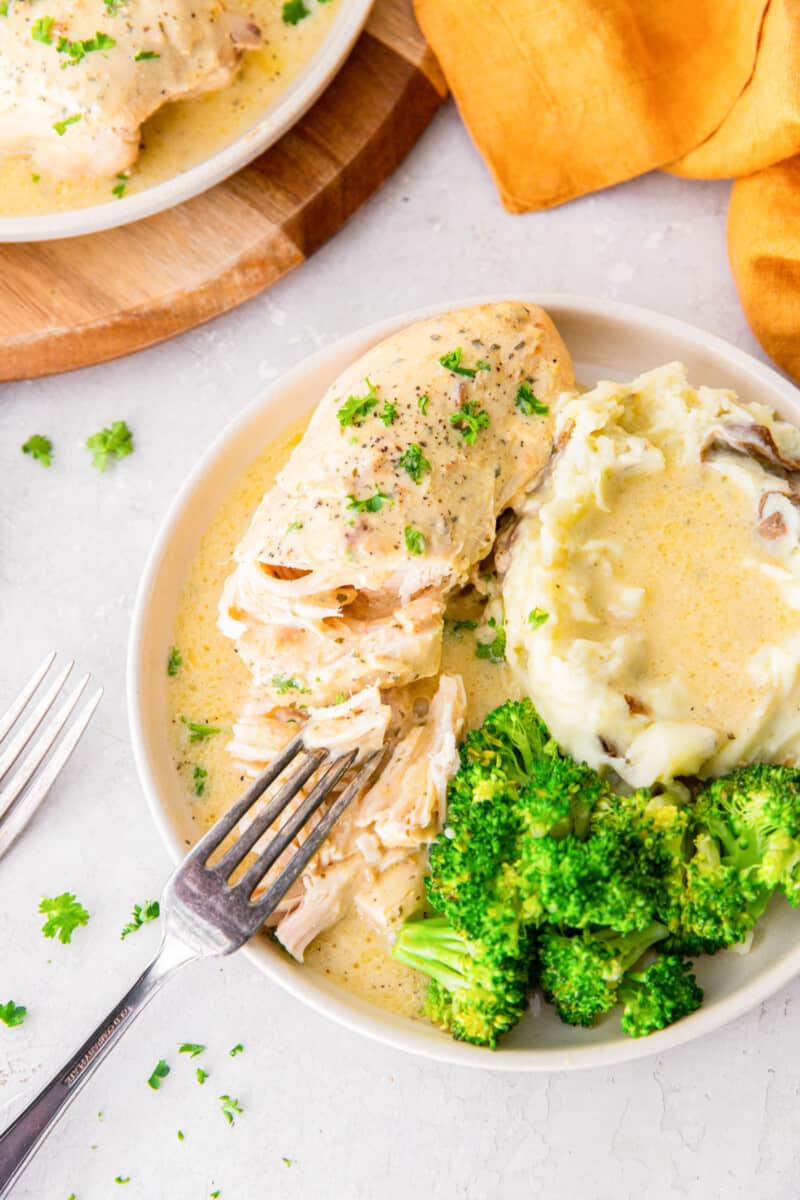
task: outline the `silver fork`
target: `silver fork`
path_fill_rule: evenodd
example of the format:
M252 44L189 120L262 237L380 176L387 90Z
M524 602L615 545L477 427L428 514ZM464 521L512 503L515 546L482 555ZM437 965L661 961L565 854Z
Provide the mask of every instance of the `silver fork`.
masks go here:
M333 758L327 749L306 749L300 732L222 818L205 835L167 881L161 900L165 931L156 957L106 1018L18 1118L0 1136L0 1198L7 1196L16 1180L86 1080L137 1017L151 997L181 965L200 958L230 954L247 942L261 927L326 838L341 815L368 782L384 753L381 749L364 758L353 778L345 785L262 895L253 894L268 872L355 763L358 750ZM230 881L232 874L311 777L321 771L312 788L236 883ZM297 758L296 766L262 810L214 864L209 861L253 805Z
M80 740L103 694L99 687L87 701L77 708L91 677L86 674L64 699L64 690L75 662L70 661L53 676L49 674L57 656L53 651L43 661L0 720L0 856L1 858L35 813ZM59 697L63 702L51 717L50 712ZM75 719L67 725L74 712Z

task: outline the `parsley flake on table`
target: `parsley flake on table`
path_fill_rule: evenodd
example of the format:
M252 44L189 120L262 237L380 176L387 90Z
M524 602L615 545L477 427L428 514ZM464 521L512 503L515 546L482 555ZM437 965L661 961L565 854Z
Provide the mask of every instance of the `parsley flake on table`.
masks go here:
M59 137L65 134L68 127L82 120L82 113L75 113L61 120L54 122L52 127Z
M185 1140L185 1136L183 1132L179 1129L177 1132L177 1138L180 1142Z
M238 1099L233 1098L226 1094L218 1096L221 1103L221 1111L229 1125L235 1124L235 1115L241 1115L244 1111L239 1104Z
M196 797L201 797L204 795L208 776L208 770L200 765L195 765L193 769L193 790Z
M170 651L167 662L167 672L168 676L172 677L176 676L180 668L183 664L183 659L180 651L177 646L173 646Z
M35 19L31 26L31 35L33 39L41 43L50 45L52 42L52 29L55 19L51 16L43 16Z
M347 400L337 411L337 418L341 427L358 426L363 423L367 416L378 405L378 397L376 388L367 377L365 381L368 391L365 396L350 395Z
M417 404L420 411L423 415L426 415L429 398L428 394L423 394L418 397Z
M196 1074L197 1082L202 1085L209 1076L209 1073L202 1068L198 1067L196 1070Z
M57 936L62 945L71 942L73 932L77 927L86 925L89 919L89 914L72 893L65 893L53 898L42 898L38 911L47 918L42 928L44 937L53 938Z
M160 1059L157 1064L147 1082L149 1087L154 1090L159 1090L161 1083L169 1074L171 1069L164 1059Z
M387 427L393 424L397 417L397 408L391 401L385 401L384 406L381 412L377 414L378 418Z
M129 1184L131 1177L124 1177L119 1175L113 1180L117 1184Z
M295 25L301 20L309 16L310 12L303 0L286 0L282 7L282 21L288 24Z
M223 731L219 728L206 723L190 721L187 717L182 715L181 720L188 730L190 744L202 742L213 736L217 735Z
M125 421L113 421L110 427L106 427L88 437L85 445L92 455L92 463L101 473L105 471L109 456L114 456L118 459L124 458L133 452L133 436Z
M461 346L441 356L438 360L440 365L453 373L473 379L479 370L491 371L491 365L483 359L478 359L474 368L465 367L461 365L463 352Z
M27 1010L25 1006L20 1006L10 1000L6 1003L0 1005L0 1021L10 1028L18 1026L23 1023Z
M523 382L518 387L515 400L515 405L524 415L547 415L549 412L549 407L538 399L535 395L529 383Z
M35 434L30 436L22 446L22 452L29 455L46 467L50 467L52 460L52 454L53 446L51 440L43 435Z
M221 1194L220 1190L216 1190L210 1193L210 1200L218 1200Z
M502 663L505 659L506 635L502 626L498 626L495 618L490 618L487 624L495 633L494 639L488 643L476 641L475 654L477 658L487 660L496 664Z
M281 696L291 690L296 691L302 694L307 694L310 690L305 687L295 678L279 674L272 677L272 685Z
M473 401L469 401L456 411L450 414L449 420L451 425L461 433L465 444L474 445L479 431L487 427L490 422L489 414L484 410L478 407Z
M424 554L426 543L424 535L419 531L410 526L406 526L404 530L404 536L406 548L410 554L416 556Z
M365 512L374 513L380 511L384 502L393 503L389 496L382 492L380 488L376 487L375 495L364 499L358 499L354 494L349 494L346 498L346 509L353 510L361 513Z
M532 627L537 628L544 624L549 618L549 613L538 607L531 609L527 617L527 621Z
M134 62L155 60L161 58L160 54L154 51L148 51L146 50L137 52L134 56Z
M229 1057L235 1057L244 1051L244 1047L242 1043L238 1043L229 1050Z
M423 474L431 471L431 465L425 456L419 443L411 442L406 448L398 460L396 466L405 470L409 476L416 484L420 484Z
M281 1162L289 1169L293 1164L293 1160L287 1157L282 1157Z
M160 914L160 906L159 901L146 901L143 905L134 905L131 921L123 927L120 936L122 940L143 926L143 925L159 918Z
M92 38L80 40L71 40L62 36L57 43L57 52L66 55L69 60L61 66L76 65L89 53L108 50L116 46L116 39L101 31L97 31Z

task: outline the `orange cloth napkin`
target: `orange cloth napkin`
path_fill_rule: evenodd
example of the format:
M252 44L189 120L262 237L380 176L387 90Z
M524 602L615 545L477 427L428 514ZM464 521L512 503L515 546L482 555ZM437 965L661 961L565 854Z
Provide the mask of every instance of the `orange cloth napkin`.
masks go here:
M492 172L505 207L514 212L550 207L661 166L686 178L736 177L729 217L729 254L745 314L766 352L800 382L800 156L800 99L800 0L414 0L418 19L444 70L463 117Z

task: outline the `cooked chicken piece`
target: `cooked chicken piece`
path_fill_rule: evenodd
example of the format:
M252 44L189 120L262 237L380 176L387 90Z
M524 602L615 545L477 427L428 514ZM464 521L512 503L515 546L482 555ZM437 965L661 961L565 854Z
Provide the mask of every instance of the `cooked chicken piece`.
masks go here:
M276 929L276 935L289 953L302 963L305 950L317 935L337 922L344 914L354 894L363 871L363 861L357 857L344 860L303 876L303 893L295 907L281 920Z
M412 856L405 856L399 861L390 865L375 876L371 876L354 894L353 903L360 913L375 926L382 929L389 929L417 910L421 905L425 897L424 879L427 872L427 865L424 854L418 853Z
M425 724L413 728L401 741L377 781L360 803L355 820L358 828L372 828L383 846L416 848L432 839L440 830L444 820L447 785L459 766L457 745L463 726L466 709L466 697L461 677L442 676Z
M27 155L33 166L65 176L114 176L127 170L138 157L141 124L165 103L225 87L235 75L243 48L260 45L259 28L237 14L228 13L218 0L166 0L54 0L45 6L26 0L12 0L0 26L0 154Z
M443 612L448 593L468 580L471 569L491 550L498 514L519 501L548 459L553 426L550 408L558 393L574 385L570 357L546 314L527 304L507 302L445 314L410 326L376 346L339 376L319 405L302 440L262 502L235 554L237 567L227 581L220 607L220 629L234 639L260 690L285 697L287 678L305 690L304 702L320 706L366 686L389 688L434 675L439 668Z

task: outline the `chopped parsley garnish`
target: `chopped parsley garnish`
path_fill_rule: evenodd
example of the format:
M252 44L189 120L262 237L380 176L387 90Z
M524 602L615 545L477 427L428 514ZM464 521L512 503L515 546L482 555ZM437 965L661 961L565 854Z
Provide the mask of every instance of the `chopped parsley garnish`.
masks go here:
M244 1051L244 1047L242 1043L238 1043L229 1050L229 1057L235 1057Z
M0 17L4 17L8 15L9 5L10 0L0 0Z
M351 395L343 405L337 410L337 418L341 427L358 426L365 420L367 416L378 404L377 390L368 378L364 379L368 389L367 395L361 396Z
M135 932L145 924L153 921L159 918L160 914L160 906L159 901L148 901L141 905L134 905L131 921L122 928L121 935L121 941L131 934Z
M27 1010L25 1006L19 1006L10 999L7 1003L0 1005L0 1021L10 1028L18 1026L23 1023Z
M390 497L382 492L380 488L376 487L375 495L364 499L357 499L355 495L349 494L346 499L346 508L349 510L354 510L361 513L365 512L374 513L380 511L383 503L386 502L392 503Z
M201 742L222 732L220 728L205 723L190 721L185 716L181 716L181 721L187 728L189 735L189 740L190 744Z
M306 7L304 0L286 0L282 7L282 19L284 23L295 25L301 20L309 16L311 11Z
M418 485L421 481L423 474L431 471L431 465L425 456L419 444L412 442L406 448L403 453L397 461L397 467L404 469L413 481Z
M221 1194L220 1190L216 1190L210 1193L210 1200L218 1200Z
M32 173L31 178L31 179L33 183L37 183L40 181L41 177L40 175L36 173Z
M293 520L287 527L286 533L296 530L299 530L303 528L303 523L298 520Z
M131 1177L123 1177L119 1174L114 1180L115 1183L120 1184L126 1184L130 1182Z
M160 58L160 54L154 51L149 51L146 50L137 52L134 56L134 62L155 60Z
M77 900L74 894L65 893L53 898L42 898L38 908L39 913L47 917L42 929L43 936L50 938L57 937L62 944L70 943L75 929L88 923L89 913Z
M450 414L450 424L460 432L466 444L471 445L475 443L479 431L487 427L490 422L488 413L476 405L474 401L469 401L456 411Z
M404 531L405 545L410 554L416 556L424 554L426 546L426 541L424 535L419 531L410 526L406 526Z
M219 1096L222 1113L229 1125L233 1125L235 1120L235 1115L241 1115L244 1111L240 1106L238 1100L226 1094Z
M491 371L491 365L484 360L478 360L474 368L465 367L461 365L463 351L461 347L457 348L441 356L438 361L440 365L454 373L463 376L474 379L479 370Z
M167 662L167 672L168 676L172 677L176 676L183 663L182 655L177 646L173 646L170 651Z
M148 1086L154 1090L160 1090L161 1082L170 1074L170 1067L164 1059L160 1059L148 1080Z
M121 199L125 194L128 182L128 176L121 174L116 177L118 181L111 190L113 195Z
M182 1043L179 1048L179 1054L187 1053L192 1057L196 1057L200 1054L205 1051L206 1047L202 1044L190 1043Z
M116 16L125 0L103 0L104 6L108 15L111 16Z
M57 43L57 52L67 56L69 61L62 66L76 65L89 53L108 50L116 46L116 39L101 31L97 31L92 39L72 40L62 36Z
M118 420L113 422L110 427L105 427L87 438L86 447L92 454L92 463L101 473L105 471L108 458L112 455L119 459L126 457L133 452L133 436L125 421Z
M199 798L204 795L208 776L207 769L198 764L194 766L192 779L193 783L193 788L195 796Z
M490 618L487 623L489 627L495 631L495 636L492 642L488 643L476 641L475 652L477 658L487 660L497 664L503 662L505 658L506 635L503 627L497 625L495 618Z
M292 1160L287 1157L282 1157L281 1162L289 1169L293 1164Z
M378 417L387 427L393 424L397 417L397 408L391 401L385 401L384 406L381 412L376 414Z
M444 626L445 632L454 635L458 635L463 631L471 631L478 627L479 621L472 619L465 619L445 618Z
M308 693L309 689L305 687L295 678L279 674L273 676L271 681L272 685L279 694L286 694L289 690L297 691L303 694Z
M427 407L429 402L429 398L428 394L423 394L418 397L417 404L420 411L424 416L427 411Z
M526 415L547 415L549 412L549 407L538 399L535 395L529 383L523 382L518 387L515 400L515 405L520 411Z
M35 434L30 436L22 446L22 452L31 456L44 466L49 467L52 461L52 452L53 448L51 440L43 435Z
M44 44L52 44L52 29L55 19L51 16L43 16L38 18L32 23L31 30L31 35L33 39Z
M185 1136L183 1132L179 1129L177 1132L177 1138L180 1142L185 1140Z
M545 623L549 618L549 613L538 607L534 608L528 613L527 620L532 627L537 628Z
M197 1082L202 1085L208 1077L210 1073L199 1067L196 1070L196 1074Z
M54 123L52 127L59 137L65 134L67 127L68 127L78 122L82 119L82 113L77 113Z

